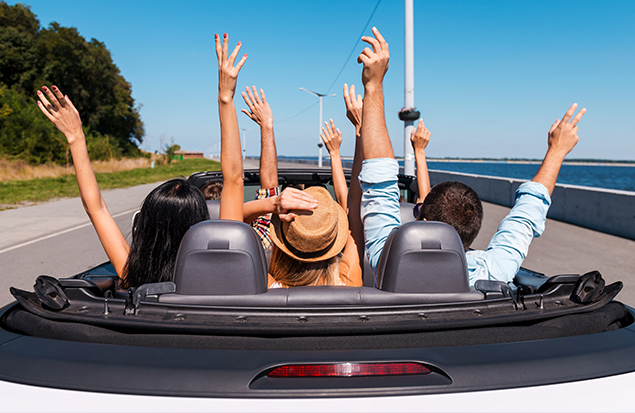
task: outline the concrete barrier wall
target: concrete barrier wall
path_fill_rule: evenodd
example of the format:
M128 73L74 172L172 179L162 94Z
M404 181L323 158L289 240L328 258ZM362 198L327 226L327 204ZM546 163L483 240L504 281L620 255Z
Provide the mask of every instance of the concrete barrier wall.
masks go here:
M571 185L557 184L552 197L552 203L547 217L598 231L630 239L635 240L635 192L586 187ZM477 192L480 198L484 201L512 208L514 203L516 190L525 180L487 176L435 170L429 170L431 185L446 181L458 181L470 186ZM315 165L318 161L312 160L295 159L291 162ZM325 158L323 163L325 167L330 166L329 159ZM344 167L351 168L352 162L343 162Z
M571 185L557 184L552 197L552 204L547 217L594 230L635 240L635 192L612 190ZM446 181L458 181L470 186L476 191L483 201L509 207L513 206L516 190L525 180L430 170L431 185Z

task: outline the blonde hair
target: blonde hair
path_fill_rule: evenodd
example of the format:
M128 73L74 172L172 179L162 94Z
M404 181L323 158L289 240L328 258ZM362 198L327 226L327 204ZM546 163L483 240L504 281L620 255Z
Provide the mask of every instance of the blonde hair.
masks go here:
M269 271L272 277L278 282L288 287L315 285L319 283L322 285L339 285L340 275L339 267L340 255L331 258L323 261L311 262L300 262L289 256L273 244Z

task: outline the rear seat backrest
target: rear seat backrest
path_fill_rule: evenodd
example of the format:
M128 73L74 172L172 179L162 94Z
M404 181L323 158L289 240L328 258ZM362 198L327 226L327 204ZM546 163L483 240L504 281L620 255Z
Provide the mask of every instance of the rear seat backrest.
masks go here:
M389 235L383 250L378 269L378 282L381 290L392 292L407 293L452 293L469 291L466 257L461 240L455 230L451 226L444 223L431 221L414 221L403 225Z
M400 205L400 213L402 225L403 224L410 222L415 221L415 217L413 211L415 204L406 202L401 202Z
M220 200L207 200L206 202L208 210L210 217L210 219L215 220L221 219L220 218Z
M225 220L207 220L192 226L184 236L177 254L174 281L177 287L176 294L207 295L259 294L267 291L267 266L264 252L262 245L255 232L250 226L241 222Z

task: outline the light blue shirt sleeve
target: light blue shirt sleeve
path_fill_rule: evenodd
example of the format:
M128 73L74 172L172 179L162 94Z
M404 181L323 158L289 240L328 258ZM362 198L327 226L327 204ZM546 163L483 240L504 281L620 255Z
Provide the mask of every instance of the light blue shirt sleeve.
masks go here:
M529 247L533 239L540 236L544 231L547 213L551 203L551 199L547 190L542 184L535 182L526 182L521 185L516 192L516 200L514 206L506 217L501 222L496 233L492 238L486 251L467 251L467 260L470 284L472 287L477 280L481 279L508 282L512 282L528 252Z
M399 166L396 160L391 158L376 158L363 161L361 171L358 178L363 192L361 206L361 218L363 223L365 239L365 247L371 268L376 273L383 248L387 238L391 231L401 225L399 198L398 178Z

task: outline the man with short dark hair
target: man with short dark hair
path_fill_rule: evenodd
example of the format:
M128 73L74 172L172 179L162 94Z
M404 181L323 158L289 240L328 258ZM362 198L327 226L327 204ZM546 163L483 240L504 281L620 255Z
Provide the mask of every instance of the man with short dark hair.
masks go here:
M478 234L480 230L483 217L483 210L480 198L472 188L460 182L446 181L436 185L430 190L423 203L417 220L425 219L431 221L438 221L446 223L454 227L461 239L466 251Z
M507 216L503 219L485 251L467 251L467 258L470 286L480 279L512 282L527 254L532 240L543 233L547 215L558 174L565 157L578 142L577 124L587 110L583 109L573 118L577 104L573 104L566 113L562 120L558 120L552 125L548 134L548 150L536 175L531 181L521 184L516 192L515 204ZM473 189L466 185L458 182L446 182L434 185L423 204L419 218L434 221L441 221L449 224L457 230L466 251L477 236L482 222L482 205L480 199Z
M361 38L372 46L372 50L366 47L357 61L364 64L362 79L365 89L362 122L362 168L359 179L363 191L361 212L364 228L366 249L371 268L376 271L385 242L391 230L401 225L397 179L398 170L385 124L382 84L388 65L389 56L388 45L374 27L375 38L367 37ZM500 225L485 251L467 251L467 260L470 286L480 279L512 282L527 253L531 241L542 234L556 181L564 158L578 142L577 124L587 110L582 108L574 118L573 116L578 104L573 104L562 119L552 125L548 134L548 151L535 177L518 188L514 207ZM482 220L482 205L479 197L469 186L454 182L446 182L432 187L421 208L419 219L438 220L453 226L459 234L466 250L479 233Z

